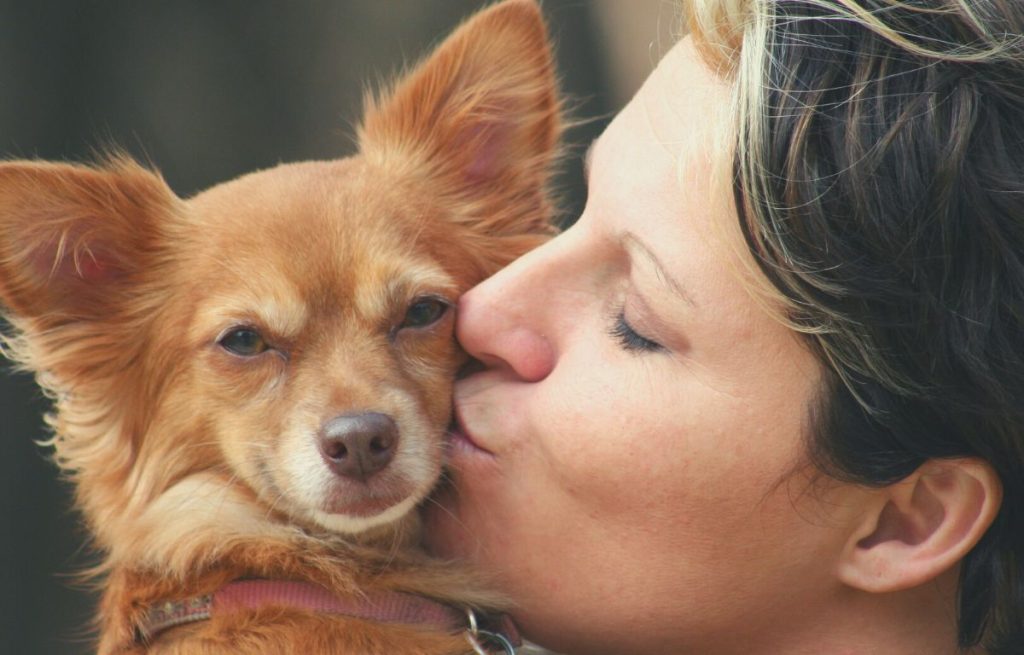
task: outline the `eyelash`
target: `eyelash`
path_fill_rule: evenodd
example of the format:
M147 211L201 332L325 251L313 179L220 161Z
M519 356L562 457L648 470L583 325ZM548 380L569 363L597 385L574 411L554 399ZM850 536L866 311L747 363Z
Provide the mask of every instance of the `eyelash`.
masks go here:
M621 347L628 352L638 353L643 352L666 352L666 348L660 344L640 334L627 322L623 311L619 311L614 318L609 334L616 339Z

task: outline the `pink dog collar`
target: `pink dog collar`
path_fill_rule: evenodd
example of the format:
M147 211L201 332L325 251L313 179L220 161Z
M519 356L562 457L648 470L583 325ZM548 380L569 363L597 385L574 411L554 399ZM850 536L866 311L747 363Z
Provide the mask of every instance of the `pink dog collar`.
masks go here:
M268 606L281 606L386 623L394 623L437 628L453 634L465 631L471 637L478 637L475 614L416 595L394 591L371 591L356 597L339 597L320 586L307 582L263 580L242 580L229 583L212 594L179 601L168 601L154 606L145 614L136 630L136 640L146 644L171 627L206 620L219 615ZM512 653L522 642L513 623L507 616L501 616L495 630L479 632L489 637L507 653Z

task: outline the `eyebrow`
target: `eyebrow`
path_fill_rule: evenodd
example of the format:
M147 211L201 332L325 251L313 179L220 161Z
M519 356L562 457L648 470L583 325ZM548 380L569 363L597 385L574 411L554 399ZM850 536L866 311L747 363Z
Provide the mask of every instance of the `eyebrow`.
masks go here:
M649 263L655 271L657 277L678 299L690 306L697 306L692 296L687 291L676 279L669 274L651 248L642 241L633 233L628 231L623 233L620 239L623 248L628 252L635 253L639 255Z

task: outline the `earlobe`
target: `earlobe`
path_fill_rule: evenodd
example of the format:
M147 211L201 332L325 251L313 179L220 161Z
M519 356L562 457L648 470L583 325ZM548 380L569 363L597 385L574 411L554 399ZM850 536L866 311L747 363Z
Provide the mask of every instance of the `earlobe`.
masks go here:
M912 588L935 578L954 566L977 544L996 516L1002 499L1002 485L991 464L977 458L930 460L905 479L879 490L858 529L852 532L841 556L838 571L840 580L850 586L867 592L886 593Z

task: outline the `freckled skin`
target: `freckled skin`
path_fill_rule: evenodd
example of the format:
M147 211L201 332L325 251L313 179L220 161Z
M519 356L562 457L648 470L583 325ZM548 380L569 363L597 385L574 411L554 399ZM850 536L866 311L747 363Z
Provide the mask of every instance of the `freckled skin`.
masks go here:
M835 521L806 521L814 512L806 497L776 484L799 463L808 409L820 379L819 364L797 336L777 321L756 297L755 267L738 231L730 187L715 184L715 107L728 107L731 89L703 65L688 40L676 46L593 147L587 207L576 225L467 293L460 304L457 331L462 345L487 368L456 384L456 410L465 431L480 448L455 448L452 492L430 516L429 540L440 554L467 557L497 572L517 603L516 615L529 636L557 651L589 653L788 653L774 624L808 638L831 620L815 612L844 593L829 571L849 535L843 525L857 513L859 492L842 488L832 499ZM612 332L620 314L637 333L661 346L657 351L628 350ZM661 264L658 271L634 244L643 242ZM684 301L662 279L674 278L690 297Z

